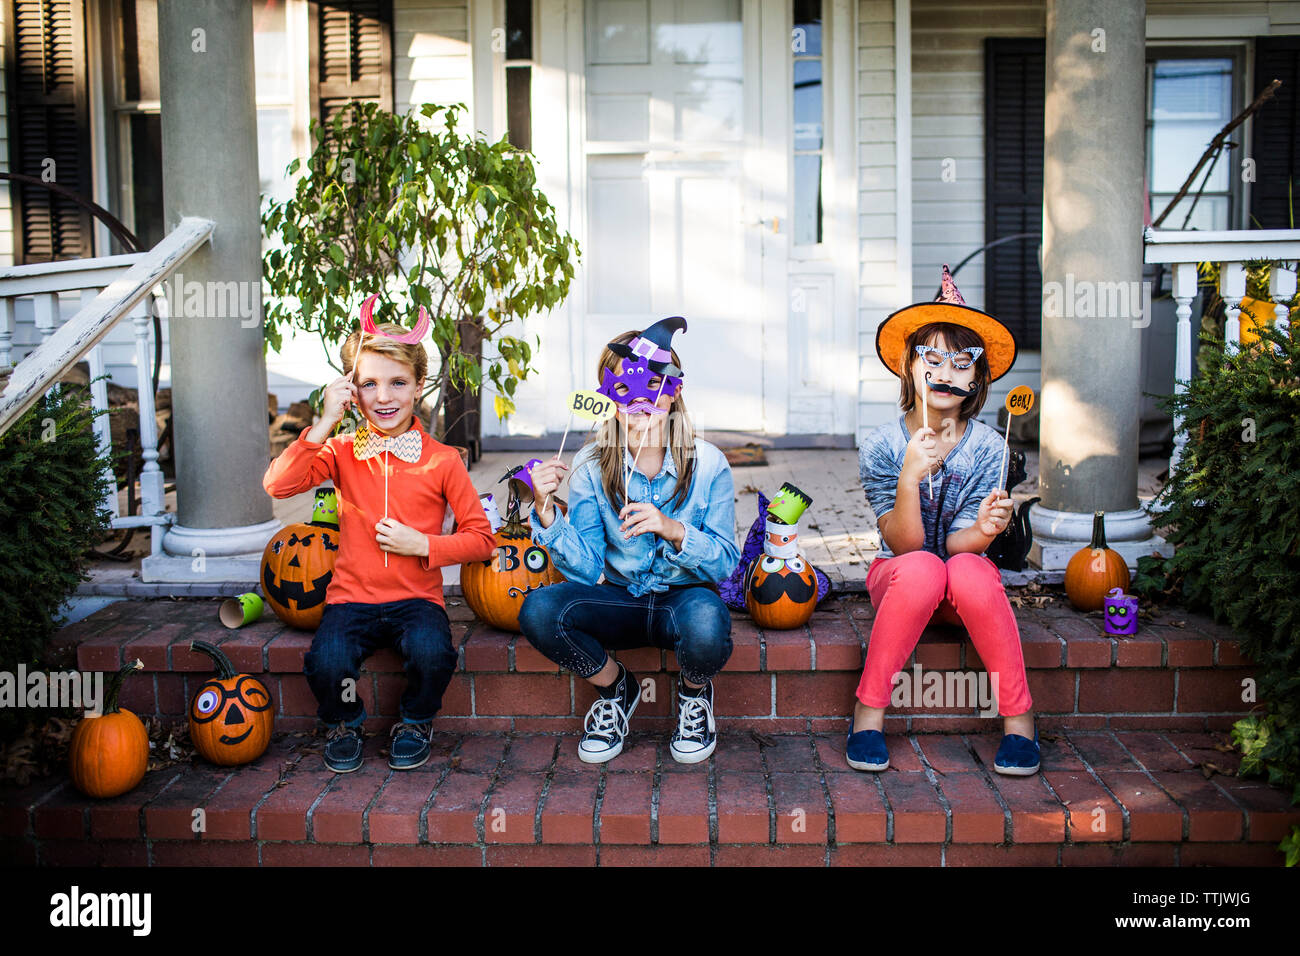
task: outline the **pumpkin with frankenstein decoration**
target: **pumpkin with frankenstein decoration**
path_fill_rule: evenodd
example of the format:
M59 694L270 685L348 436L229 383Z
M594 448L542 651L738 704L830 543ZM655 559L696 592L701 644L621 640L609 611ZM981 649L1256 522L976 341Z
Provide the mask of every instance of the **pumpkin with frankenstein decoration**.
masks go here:
M316 490L313 516L310 522L287 525L274 535L264 548L262 584L266 600L280 619L290 626L305 630L315 630L319 625L324 612L327 587L332 577L339 550L339 535L336 492L332 487Z

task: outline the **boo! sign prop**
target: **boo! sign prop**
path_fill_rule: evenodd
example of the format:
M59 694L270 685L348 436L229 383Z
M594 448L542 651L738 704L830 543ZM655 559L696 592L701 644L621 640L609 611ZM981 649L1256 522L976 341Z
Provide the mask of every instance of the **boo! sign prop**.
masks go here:
M1005 400L1005 406L1010 414L1016 416L1024 415L1032 409L1035 398L1032 388L1027 385L1021 385L1011 390Z
M588 390L576 390L570 394L569 401L570 410L572 414L582 418L594 421L604 421L613 416L615 409L613 401L607 397L597 392Z

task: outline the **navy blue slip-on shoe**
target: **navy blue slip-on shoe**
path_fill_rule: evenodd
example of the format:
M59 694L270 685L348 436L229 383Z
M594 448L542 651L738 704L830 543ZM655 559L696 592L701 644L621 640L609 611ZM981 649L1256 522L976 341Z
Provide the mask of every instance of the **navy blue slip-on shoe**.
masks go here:
M846 747L846 759L849 766L856 770L876 772L886 770L889 765L889 756L883 732L876 730L864 730L849 734Z
M1037 730L1032 741L1023 736L1015 734L1007 734L1003 737L995 759L994 770L1000 774L1015 776L1028 776L1038 772L1040 765L1040 750Z
M400 721L393 726L391 733L393 738L390 748L389 767L398 770L410 770L421 766L428 760L431 751L430 738L433 721L415 722Z
M363 738L360 727L350 727L342 723L332 728L328 732L323 754L324 763L329 770L338 773L348 773L359 769L363 761Z

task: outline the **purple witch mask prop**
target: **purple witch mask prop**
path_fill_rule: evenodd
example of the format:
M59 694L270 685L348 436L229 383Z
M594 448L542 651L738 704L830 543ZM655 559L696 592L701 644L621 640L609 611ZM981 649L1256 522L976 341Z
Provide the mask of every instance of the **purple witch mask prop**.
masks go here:
M1125 594L1119 587L1110 590L1104 598L1103 605L1105 622L1104 627L1105 633L1113 635L1130 635L1136 633L1138 624L1138 597Z
M652 370L644 357L639 357L635 360L623 359L623 371L616 375L607 368L602 368L602 380L598 392L614 401L616 405L629 413L644 411L654 414L664 414L665 410L657 406L656 399L660 391L659 384L652 388L649 383L662 375L662 394L672 397L676 395L682 384L682 378Z

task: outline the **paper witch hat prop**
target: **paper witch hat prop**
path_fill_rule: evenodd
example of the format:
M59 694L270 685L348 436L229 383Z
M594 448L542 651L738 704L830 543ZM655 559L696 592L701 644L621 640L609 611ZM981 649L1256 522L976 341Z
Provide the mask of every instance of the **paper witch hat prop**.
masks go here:
M634 360L642 357L650 369L657 373L679 378L684 376L682 370L672 363L671 351L672 347L671 340L675 331L685 331L687 327L686 320L680 316L673 316L656 322L627 343L609 343L608 348L621 358Z
M943 264L940 291L934 301L910 305L889 315L878 327L876 338L876 350L884 366L898 377L904 357L903 351L909 336L918 328L929 323L942 322L962 326L976 332L983 341L992 381L996 381L1010 370L1016 358L1017 346L1010 330L993 316L965 304L950 273L948 265Z

